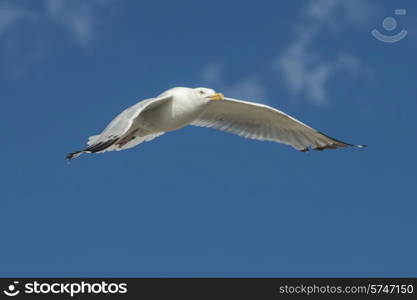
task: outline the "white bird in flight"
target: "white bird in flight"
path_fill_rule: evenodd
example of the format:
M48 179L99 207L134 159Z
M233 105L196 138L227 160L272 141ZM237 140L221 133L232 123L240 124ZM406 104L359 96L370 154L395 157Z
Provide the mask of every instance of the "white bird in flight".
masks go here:
M111 121L101 134L89 137L86 149L67 154L66 158L70 160L77 157L83 153L100 153L108 151L123 150L133 147L145 141L149 141L167 132L179 129L188 125L213 128L236 134L246 138L271 141L289 145L300 151L332 149L351 146L362 148L366 145L354 145L334 139L316 130L288 115L283 112L266 105L224 97L222 93L216 93L213 89L203 88L195 88L177 87L168 90L156 97L141 101L123 111Z

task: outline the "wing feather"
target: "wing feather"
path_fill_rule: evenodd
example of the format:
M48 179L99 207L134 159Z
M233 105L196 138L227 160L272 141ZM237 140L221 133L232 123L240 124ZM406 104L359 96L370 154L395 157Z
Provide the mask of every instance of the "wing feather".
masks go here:
M208 105L207 109L200 115L198 119L192 122L191 125L203 127L209 127L236 134L240 136L252 139L272 141L289 145L301 151L308 151L309 148L316 150L331 149L342 147L352 146L363 147L363 145L354 145L340 141L323 134L316 130L283 112L266 105L250 102L230 98L226 98L222 101L211 101Z
M116 137L120 138L129 131L134 121L141 113L145 111L156 107L164 103L172 98L172 96L164 96L162 97L152 98L144 100L128 108L123 111L112 120L103 131L97 138L91 137L89 138L94 138L94 142L96 143Z
M103 152L113 150L120 150L130 148L144 141L148 141L164 133L153 133L143 137L136 137L129 143L120 147L116 146L117 142L127 135L131 133L134 120L143 112L161 105L172 98L172 96L161 95L161 96L144 100L124 110L111 121L103 131L102 133L98 135L90 136L87 143L88 147L82 150L68 154L66 158L71 159L75 158L85 152Z

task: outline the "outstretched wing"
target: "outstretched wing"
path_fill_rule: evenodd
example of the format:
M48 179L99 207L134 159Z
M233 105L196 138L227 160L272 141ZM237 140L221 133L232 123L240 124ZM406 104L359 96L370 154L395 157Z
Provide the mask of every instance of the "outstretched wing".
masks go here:
M222 101L211 101L205 111L190 125L213 128L236 134L243 137L252 139L272 141L285 144L290 145L298 150L307 151L311 148L315 150L334 149L341 147L353 146L362 147L364 145L354 145L334 139L316 130L288 115L280 111L269 106L230 98L226 98Z
M68 154L66 158L71 159L75 158L85 152L100 152L111 148L117 149L114 145L130 131L135 119L143 112L147 110L152 109L172 99L172 96L160 96L162 97L152 98L141 101L134 105L126 109L114 118L106 127L101 134L89 137L88 144L88 148ZM154 134L151 136L136 139L133 144L133 140L128 147L120 147L124 149L132 147L132 144L136 145L141 141L147 141L161 134Z

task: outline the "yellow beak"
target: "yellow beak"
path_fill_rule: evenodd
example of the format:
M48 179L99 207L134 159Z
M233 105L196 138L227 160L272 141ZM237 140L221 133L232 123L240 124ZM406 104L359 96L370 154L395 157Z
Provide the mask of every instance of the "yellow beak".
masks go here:
M221 93L217 93L209 97L211 100L224 100L224 95Z

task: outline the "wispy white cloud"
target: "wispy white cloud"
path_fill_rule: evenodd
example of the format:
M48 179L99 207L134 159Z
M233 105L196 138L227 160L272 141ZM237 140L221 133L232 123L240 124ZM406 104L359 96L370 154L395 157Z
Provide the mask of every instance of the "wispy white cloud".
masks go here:
M356 0L311 0L301 13L299 21L294 23L293 28L294 33L293 38L276 59L272 61L274 71L278 72L293 99L302 97L316 105L324 105L328 103L328 89L329 81L337 75L345 74L354 77L359 74L365 76L372 74L371 68L358 58L342 49L333 54L323 53L317 43L325 34L342 35L344 29L354 26L360 27L366 24L375 7L371 6L369 2ZM226 82L224 74L224 65L220 63L214 63L205 67L201 76L203 84L215 87L233 97L244 99L249 99L266 102L268 94L268 89L259 76L255 74L247 75L237 82L232 83Z
M352 74L356 74L363 69L365 74L370 74L370 68L359 59L350 54L342 51L329 58L321 54L319 49L314 47L317 40L325 33L333 32L338 33L339 29L344 26L360 26L364 24L372 10L369 6L369 2L354 0L318 0L309 2L301 17L301 21L295 24L293 29L295 32L294 38L279 56L274 63L274 67L281 75L287 87L289 92L294 98L302 96L309 100L313 103L319 105L327 104L327 84L336 72L342 71L346 71Z
M96 32L99 22L99 18L97 12L99 6L107 3L107 1L88 1L70 0L72 1L64 0L45 0L45 4L47 16L54 22L65 27L82 46L89 47L96 37Z
M263 84L261 80L257 76L253 75L248 76L243 78L236 82L232 83L226 81L223 73L224 69L224 65L221 63L213 63L206 66L203 70L201 76L201 84L202 84L210 88L214 88L223 93L227 96L244 100L249 100L266 103L267 97L267 88Z
M75 0L44 0L43 6L30 9L15 2L11 2L0 5L0 38L14 28L25 22L30 21L37 23L55 24L60 26L70 32L75 40L82 46L87 47L91 46L98 34L98 29L100 22L100 8L108 4L109 0L91 0L87 1Z
M35 20L37 16L36 13L25 10L18 7L9 5L8 4L4 4L0 6L0 37L10 30L16 25L23 21L31 21Z
M322 22L325 26L343 26L343 24L347 24L359 26L365 23L372 12L375 8L369 1L359 0L317 0L313 1L309 1L309 4L304 12L304 16L311 19L310 20Z
M34 6L26 5L22 2L18 1L0 2L0 49L5 55L7 62L7 66L3 66L13 79L17 79L25 74L26 66L35 61L40 60L45 57L48 50L47 44L50 37L49 32L42 31L46 26L59 28L63 32L68 32L70 38L74 40L77 44L87 49L91 47L100 34L99 28L101 23L101 18L103 11L112 0L91 0L87 1L79 0L45 0L37 2L41 5ZM36 34L29 44L23 33L29 26L33 26L38 30L33 30ZM23 48L22 43L26 43Z

